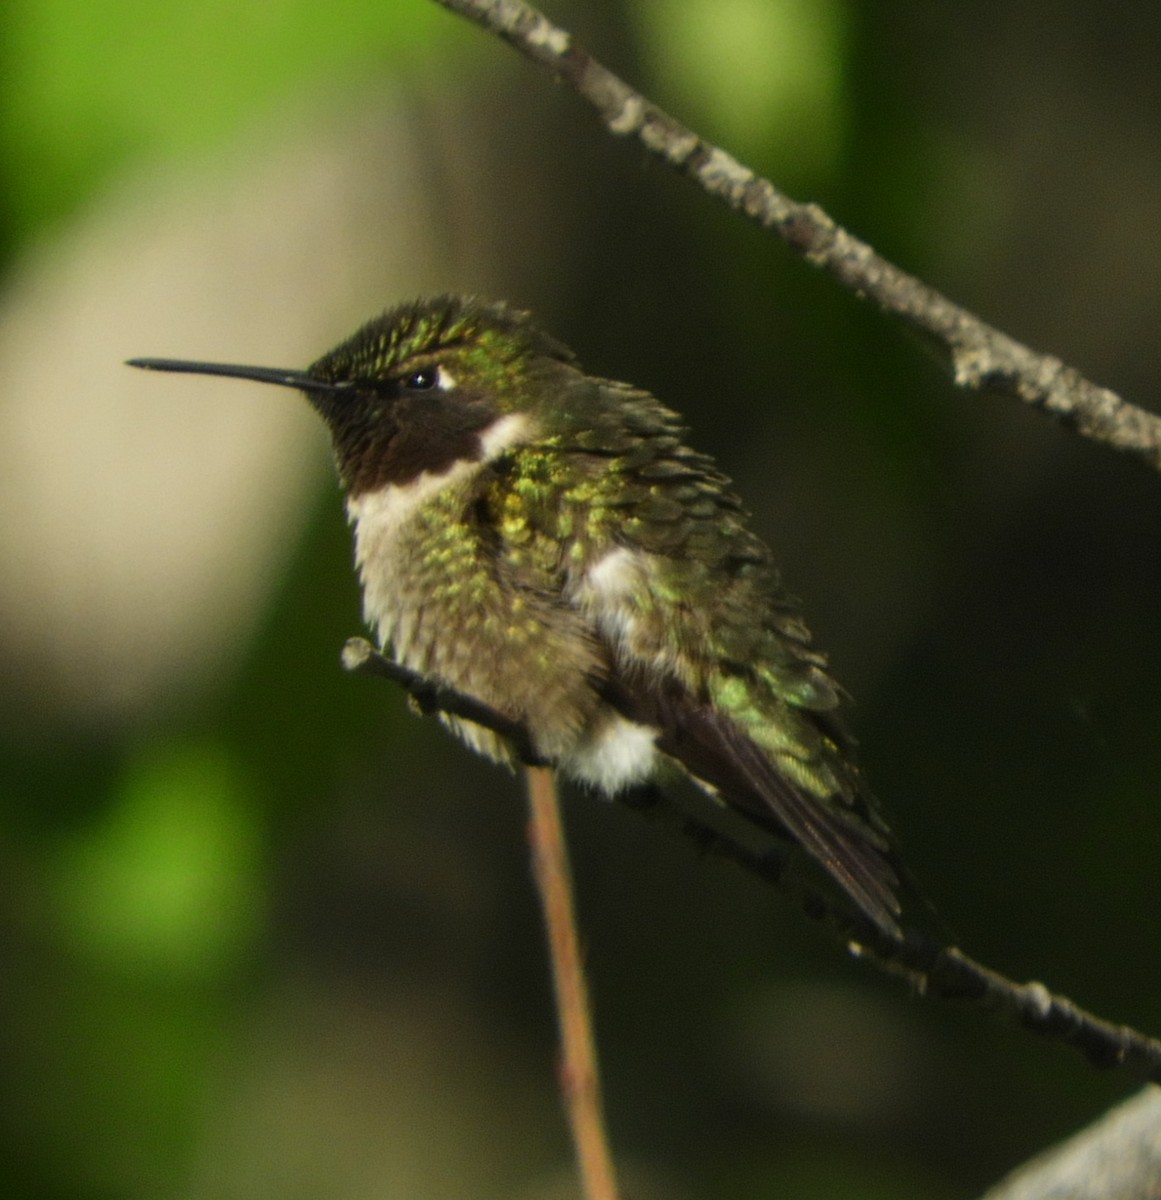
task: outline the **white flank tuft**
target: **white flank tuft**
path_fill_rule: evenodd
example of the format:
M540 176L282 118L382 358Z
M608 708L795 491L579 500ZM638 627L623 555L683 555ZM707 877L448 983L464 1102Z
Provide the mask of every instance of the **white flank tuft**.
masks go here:
M594 786L611 795L644 781L653 773L657 754L655 745L656 729L630 721L617 714L600 733L569 756L563 765L565 772L571 777Z
M648 558L644 553L625 547L618 547L605 554L587 569L576 584L572 600L593 622L604 636L616 645L632 642L637 622L636 597L648 592L650 568Z

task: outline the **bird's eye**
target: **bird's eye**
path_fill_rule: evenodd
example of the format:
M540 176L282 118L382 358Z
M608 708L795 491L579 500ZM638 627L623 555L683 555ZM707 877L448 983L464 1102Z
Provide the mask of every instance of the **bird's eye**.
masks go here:
M439 381L439 372L437 367L425 367L416 370L404 377L403 382L405 388L412 391L421 391L430 390L436 387Z

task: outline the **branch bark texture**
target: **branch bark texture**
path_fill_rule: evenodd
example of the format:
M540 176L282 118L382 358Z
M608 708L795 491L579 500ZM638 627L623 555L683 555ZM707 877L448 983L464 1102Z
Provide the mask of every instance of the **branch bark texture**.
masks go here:
M1161 471L1161 418L1096 385L1056 357L1033 350L991 326L887 260L836 223L818 205L794 201L729 154L692 131L614 74L535 8L521 0L436 0L440 5L488 29L569 86L594 109L607 130L616 136L635 138L651 153L694 181L703 190L779 237L810 263L825 270L849 290L921 332L938 349L958 387L1010 395L1090 439L1136 457Z
M1149 1087L1064 1143L1033 1158L988 1191L981 1200L1161 1200L1161 1089Z

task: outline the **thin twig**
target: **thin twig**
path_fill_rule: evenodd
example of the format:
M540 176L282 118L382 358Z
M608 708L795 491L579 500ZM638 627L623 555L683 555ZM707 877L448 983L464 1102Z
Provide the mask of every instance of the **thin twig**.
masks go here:
M1096 385L1054 356L1038 353L986 323L887 260L835 223L818 205L795 202L722 149L703 139L616 76L575 42L571 35L522 0L435 0L439 4L493 32L578 92L596 111L610 134L635 137L648 151L697 183L702 189L765 228L773 230L798 254L835 277L843 286L926 335L945 358L955 383L965 389L1008 394L1093 440L1137 457L1161 470L1161 418L1127 402L1110 390Z
M527 769L530 820L529 835L536 880L542 903L551 957L561 1041L560 1079L586 1200L617 1200L618 1194L613 1162L603 1121L597 1059L573 904L570 874L553 770L535 765Z
M778 849L758 850L707 821L680 810L661 792L647 811L676 825L703 850L726 857L787 894L807 916L824 924L858 956L890 974L903 975L918 992L968 1002L1020 1026L1078 1049L1096 1068L1121 1067L1154 1082L1161 1083L1161 1042L1125 1025L1117 1025L1084 1010L1036 981L1020 984L968 957L957 948L944 946L923 932L909 928L900 940L884 932L867 917L812 888L786 867L786 855ZM463 716L505 737L510 737L514 721L483 704L397 667L362 639L350 639L343 650L343 663L350 670L400 681L425 712L441 711ZM517 760L525 761L521 747L531 744L523 728L511 743ZM529 765L544 766L536 759Z

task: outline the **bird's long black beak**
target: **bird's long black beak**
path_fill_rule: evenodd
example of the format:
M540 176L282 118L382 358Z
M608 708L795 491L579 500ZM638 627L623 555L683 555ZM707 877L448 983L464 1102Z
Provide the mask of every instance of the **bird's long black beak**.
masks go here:
M241 365L154 358L134 358L125 364L142 369L237 378L295 388L303 391L328 392L344 390L346 385L321 381L302 371Z

